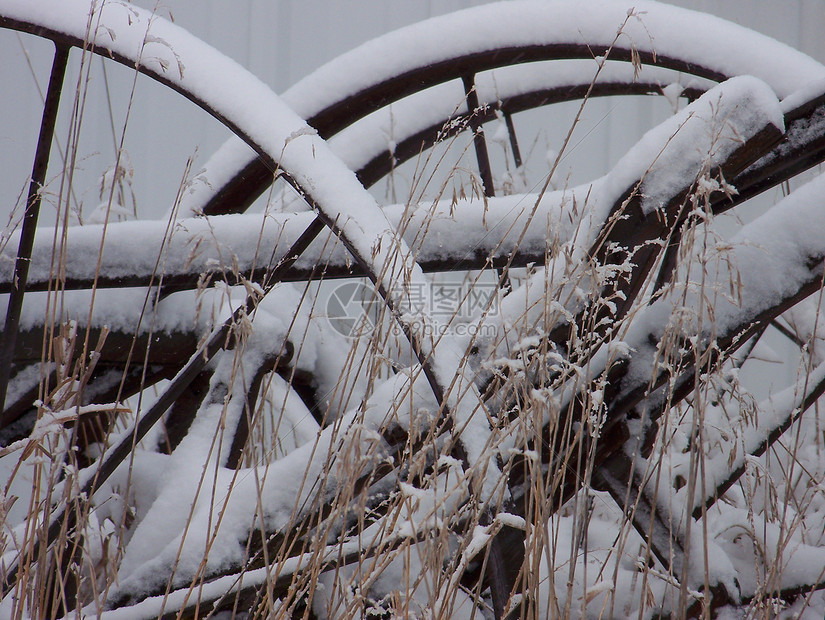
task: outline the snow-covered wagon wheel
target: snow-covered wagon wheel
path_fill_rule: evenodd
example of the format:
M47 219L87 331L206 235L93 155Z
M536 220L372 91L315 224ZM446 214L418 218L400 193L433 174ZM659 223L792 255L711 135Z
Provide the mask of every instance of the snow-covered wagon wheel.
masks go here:
M44 397L28 437L3 454L57 454L56 493L33 494L28 524L12 534L4 552L2 608L33 615L131 606L135 618L247 610L253 615L392 615L428 608L436 615L532 616L551 603L569 613L574 590L553 584L543 565L558 552L546 526L563 505L575 552L564 565L587 564L587 522L600 518L592 503L611 494L646 542L638 556L659 582L637 604L700 614L703 604L796 597L822 586L809 558L824 557L816 545L803 545L806 559L776 583L734 579L737 544L705 519L713 505L825 391L814 348L818 312L807 302L821 288L824 234L816 212L817 180L712 249L723 255L709 269L707 221L825 159L821 130L825 68L802 54L732 24L654 3L501 4L439 18L377 39L319 69L279 98L237 65L180 29L129 5L29 1L0 1L0 26L52 39L56 48L24 220L1 283L9 297L0 360L5 437L24 427L35 397ZM63 249L59 289L99 290L94 323L64 327L66 350L42 360L41 343L55 326L33 316L37 295L56 287L50 261L54 233L34 234L67 57L74 47L132 67L177 91L224 123L236 135L207 164L208 190L188 198L190 238L207 231L219 250L232 249L234 269L216 269L208 249L194 260L181 237L166 240L166 223L112 224L105 230L71 230ZM500 197L483 126L492 121L504 128L514 168L522 164L513 115L555 103L599 96L674 93L692 101L635 145L606 176L586 186L550 192L549 180L534 194ZM334 356L342 338L320 331L302 296L280 282L366 275L377 292L379 305L407 341L406 364L397 356L386 379L361 366L350 384L305 358ZM478 197L424 207L379 207L364 189L420 153L465 130L473 136ZM766 416L744 407L735 376L771 325L799 342L809 368ZM466 337L429 311L438 302L423 271L493 270L501 286L498 310L473 319L496 335ZM269 397L294 414L318 420L284 456L258 466L243 460L259 403ZM198 311L187 294L217 280L244 285L245 296L220 308L217 323L196 324ZM244 212L277 178L286 180L311 210L220 218ZM126 427L112 424L126 408L116 404L156 383L161 391ZM582 602L625 599L603 579L583 579ZM695 518L709 548L727 558L709 567L690 535ZM322 381L339 390L337 415L318 414ZM537 265L516 290L504 286L510 268ZM732 401L740 407L726 432L709 432ZM407 575L407 601L381 577ZM98 263L71 260L90 248L103 248ZM151 308L166 324L141 328L141 318ZM761 252L776 258L777 267L757 269ZM65 425L76 433L67 445L54 438ZM134 325L123 319L122 305L135 303ZM84 352L74 372L67 372L75 346Z

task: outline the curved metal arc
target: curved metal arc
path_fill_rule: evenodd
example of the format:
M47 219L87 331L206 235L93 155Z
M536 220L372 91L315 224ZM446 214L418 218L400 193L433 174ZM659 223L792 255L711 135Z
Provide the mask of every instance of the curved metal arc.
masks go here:
M534 62L560 60L587 60L593 58L591 47L580 44L554 44L542 46L530 46L492 50L449 59L436 64L415 69L342 98L309 117L306 122L318 131L320 136L327 139L368 115L408 96L437 85L474 73ZM262 194L271 182L271 175L257 158L250 158L224 186L217 190L214 197L203 206L204 214L214 214L242 212ZM717 71L680 59L646 53L636 56L633 48L617 45L611 52L611 60L631 62L639 58L643 64L675 70L718 82L731 77ZM368 185L373 177L364 177L363 181ZM586 92L589 81L583 87Z
M475 114L481 124L496 120L499 109L506 116L545 106L582 99L586 95L590 98L631 95L661 95L661 85L653 82L599 82L592 86L588 80L583 82L550 87L503 98L496 102L482 104ZM441 139L448 138L467 129L469 113L461 113L439 123L433 124L397 141L394 150L377 154L361 165L356 174L365 186L369 187L391 172L393 167L405 162L419 155L421 150L429 148ZM697 88L688 88L683 91L683 95L689 99L698 98L704 91Z
M403 98L444 82L460 79L464 76L515 65L546 61L565 60L593 60L593 48L599 46L574 42L568 42L498 48L454 57L413 69L384 81L374 84L331 104L309 118L309 122L321 132L327 132L332 135L367 115ZM637 50L633 47L615 43L610 52L610 60L634 63L665 68L718 82L724 81L731 76L714 69L680 58Z
M434 85L490 69L545 60L568 59L594 59L594 50L611 47L611 59L671 68L678 71L719 81L736 74L752 73L767 81L783 97L825 74L825 67L802 53L724 20L714 19L712 25L714 37L705 43L716 50L716 54L703 53L701 62L682 55L684 49L692 49L684 33L694 30L703 34L710 26L707 16L669 6L665 8L655 3L641 3L636 8L644 29L636 42L630 35L610 46L615 33L593 29L584 43L581 23L588 23L588 7L582 5L582 14L569 15L576 7L565 5L562 19L554 20L552 29L545 30L539 17L554 9L552 5L526 5L518 8L538 23L530 23L511 10L492 6L469 9L464 15L473 14L478 26L468 35L461 24L447 16L405 28L367 43L320 68L287 91L283 97L324 136L328 137L363 116L403 97ZM417 67L405 61L394 75L387 76L374 59L392 57L397 48L406 49L416 39L422 44ZM451 48L467 50L444 57L431 52L438 42L428 38L428 28L460 33L462 43ZM351 85L339 77L343 67L374 67L379 76L373 84L363 87L360 82ZM503 21L523 23L532 42L517 44L519 27L502 36L489 36ZM337 100L319 92L325 81L334 83L336 92L349 93ZM240 188L235 187L224 196L242 204L251 200ZM784 61L789 66L805 68L792 74L776 71L776 65ZM244 176L255 176L256 165L250 160L242 167ZM674 34L677 44L669 46L669 38L658 36L664 33ZM667 31L676 17L683 28ZM216 213L221 211L216 200L206 211ZM616 12L617 25L630 16ZM760 59L752 62L737 59L752 57ZM749 46L756 54L745 54ZM326 96L327 101L314 102Z

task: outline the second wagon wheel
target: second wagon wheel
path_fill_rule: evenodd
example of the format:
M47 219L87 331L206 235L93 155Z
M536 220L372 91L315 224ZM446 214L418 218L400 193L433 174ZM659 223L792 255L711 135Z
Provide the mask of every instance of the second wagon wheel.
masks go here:
M166 60L166 67L186 66L186 75L175 75L174 69L160 71L141 65L142 70L181 92L220 117L254 147L265 163L263 167L253 162L241 162L244 173L234 178L231 167L220 171L232 180L203 205L203 212L239 211L259 193L275 172L282 172L315 209L319 219L339 235L348 249L354 269L343 260L337 264L341 274L351 271L368 275L379 284L383 302L409 336L414 354L423 372L413 392L424 406L439 412L434 437L448 436L452 428L463 432L453 434L453 444L439 447L450 460L457 476L472 472L479 456L477 442L465 440L475 435L489 433L488 421L474 411L481 395L472 387L472 377L462 363L465 351L447 338L440 339L440 326L418 306L411 294L429 289L406 247L392 231L393 226L346 171L328 152L325 145L259 84L248 78L241 70L173 28L159 21L153 27L152 36L165 41L172 54ZM393 416L370 417L368 408L359 412L359 423L379 430L376 461L370 459L371 450L355 442L368 458L355 469L354 484L347 492L352 495L335 498L342 470L334 469L301 452L279 462L273 471L306 472L309 480L316 476L319 493L313 500L293 511L287 523L280 522L276 512L263 511L257 542L250 536L243 565L231 562L232 569L216 568L209 562L221 564L222 559L211 554L204 567L193 572L185 566L172 566L170 576L163 572L170 567L168 553L190 551L193 543L185 543L186 536L162 549L148 545L142 550L138 543L146 543L153 523L158 524L170 517L163 505L189 481L206 480L200 475L191 480L184 471L177 480L183 484L158 493L155 506L144 513L130 544L132 549L124 561L124 582L119 593L110 599L110 605L136 604L136 613L156 614L153 599L145 598L149 571L157 572L156 586L149 585L148 592L172 588L174 592L163 604L168 612L212 600L232 607L236 591L245 605L284 606L298 611L312 593L308 588L318 571L349 565L363 566L363 562L379 558L381 549L391 550L417 539L396 531L385 541L368 542L362 549L364 531L358 527L380 528L399 506L405 504L404 496L434 472L406 472L407 479L400 494L386 486L389 472L381 464L381 459L396 459L396 476L415 461L406 461L406 450L421 446L413 436L419 429ZM575 43L588 19L574 11L559 13L569 16L565 32L563 19L561 34L554 30L541 31L537 17L547 13L547 5L521 5L521 14L492 7L430 23L425 27L407 30L383 43L391 51L399 41L414 41L427 51L423 58L411 58L408 65L393 65L387 60L392 55L376 53L382 42L360 51L363 57L383 60L390 73L383 82L378 73L371 73L372 84L360 91L345 84L334 90L333 102L325 107L312 97L313 80L324 85L341 82L332 78L342 75L334 63L294 89L287 96L289 103L310 119L325 137L352 123L360 116L402 95L412 94L424 82L427 86L454 77L460 86L458 101L469 100L471 108L478 109L487 97L483 95L481 72L495 66L531 59L577 56L591 57L593 48L605 47L605 58L653 60L652 49L645 50L641 31L625 48L615 34L617 25L629 23L623 10L614 16L616 23L595 23L585 34L590 47ZM155 421L192 381L196 380L204 366L204 360L228 342L234 344L239 334L250 336L246 345L262 370L280 363L286 364L295 352L295 346L277 316L265 316L266 307L260 307L250 334L246 317L273 280L273 270L257 270L257 278L262 282L263 290L250 285L250 296L235 313L234 322L217 331L203 349L208 354L192 358L155 405L143 412L135 434L125 438L103 457L99 476L80 488L87 493L101 487L104 478L113 473L117 463L129 456L137 436L149 431ZM342 133L339 147L351 166L360 171L361 180L369 181L417 149L415 145L427 147L441 136L468 125L476 134L473 142L480 161L479 172L486 194L492 194L494 188L477 127L492 114L487 109L463 120L446 108L439 108L429 117L421 110L431 110L432 106L421 103L430 95L421 92L420 97L394 106L392 114L400 123L410 122L394 139L395 144L388 154L382 154L387 138L378 138L379 149L367 144L359 130L373 137L380 134L368 125L352 125L349 137ZM723 66L709 67L685 57L679 37L691 29L669 27L664 17L672 17L672 10L663 11L662 19L657 18L657 5L650 5L645 23L649 44L651 31L657 33L657 59L678 69L689 70L707 79L720 79L740 73L758 73L780 97L788 95L804 82L823 73L821 67L802 56L753 36L751 42L755 56L741 67L731 66L730 61L741 55L725 54L725 37L715 39L720 49L701 58L715 58ZM509 112L559 99L586 93L596 94L650 91L654 82L636 82L627 71L610 69L605 65L604 74L615 79L608 88L596 80L594 88L588 87L596 72L592 65L585 72L575 71L571 79L538 69L519 73L510 86L504 76L496 80L495 100L489 102L500 108L506 125ZM229 414L241 420L247 394L255 395L260 377L257 371L250 376L236 377L232 360L221 360L208 388L213 395L228 394L230 406L224 408L217 398L200 407L198 417L173 454L171 463L202 463L204 443L198 441L197 431L213 427L217 418ZM105 7L104 12L105 23L118 37L98 35L96 51L128 63L138 62L147 39L142 28L149 16L117 7ZM82 44L86 37L85 23L87 7L78 5L75 20L51 18L30 14L29 8L10 4L2 24L56 39L61 46ZM301 250L322 229L311 215L282 219L287 243L277 245L278 254L272 264L277 278L300 268ZM780 164L773 166L770 160L749 171L737 185L741 194L765 184L765 170L773 174L772 183L803 166L816 164L819 150L809 148L809 143L792 142L779 158ZM290 496L288 491L268 488L264 471L262 480L254 467L241 476L219 467L222 459L229 458L237 442L224 440L218 449L219 456L209 456L214 478L222 485L228 479L235 498L244 496L243 476L251 476L259 487L273 494L271 506L286 505L301 498L309 491L299 489L296 496ZM491 555L487 572L467 553L468 563L459 567L469 575L459 586L474 588L472 579L486 572L489 578L478 583L491 585L490 602L496 615L503 613L513 580L509 574L496 574L496 558ZM443 268L451 266L484 268L488 252L477 252L468 265L466 245L453 256L422 245L418 248L413 230L412 241L419 264L426 263L430 252L431 267ZM498 240L488 248L498 251L506 264L510 251L515 264L544 260L546 229L530 230L541 242L526 255L521 252L527 245L523 238L511 249L502 250ZM449 46L425 45L433 35L442 43L453 39L438 36L441 31L451 31L471 14L488 29L480 28L467 38L455 37L458 52ZM762 111L757 105L752 118L765 121L766 133L757 132L743 140L750 150L766 148L780 136L769 128L779 129L776 118L760 116ZM407 375L403 373L383 386L379 394L394 404L390 409L397 414L411 388L405 385ZM222 497L224 519L233 515L250 528L256 511L240 500ZM816 101L803 98L798 106L787 106L786 123L791 126L794 122L807 123L817 108ZM518 518L508 521L483 522L496 517L493 511L483 510L468 520L481 528L499 527L517 529ZM742 157L754 157L754 152L734 150L722 164L731 165L725 170L735 174L749 162ZM173 289L195 285L183 268L177 273L173 269L163 276ZM307 544L320 535L332 542L308 564L301 566L313 548ZM628 279L634 284L622 293L631 300L644 288L639 283L652 273L649 269ZM616 393L615 409L632 407L634 391L621 383L624 392ZM472 501L487 501L493 492L480 482L470 484ZM761 93L763 103L767 100L764 89L738 81L739 86L725 92L737 94ZM256 97L243 108L236 108L237 102L226 93L254 92ZM368 511L366 522L346 512L350 497L359 506ZM217 529L205 538L217 549L230 535ZM109 279L109 286L117 285L116 269L104 264L101 280ZM202 581L207 592L194 603L189 600L193 585ZM293 272L292 278L312 277L316 261L311 260L302 273ZM52 524L72 523L77 517L62 518L59 506L52 516ZM76 287L90 286L80 273L66 276ZM338 427L332 424L321 440L331 446ZM481 237L489 236L483 224L470 227L459 220L459 230L482 230ZM377 494L365 505L366 498L361 492L372 485ZM340 463L347 460L346 444L337 447ZM520 28L504 29L502 20L519 21ZM138 460L137 473L152 471L148 463ZM151 283L131 272L131 285ZM490 201L485 218L497 214L495 201ZM124 234L138 234L138 227L123 225ZM500 34L504 31L519 33L512 42ZM718 209L727 208L731 201L720 200L713 203ZM307 110L300 107L302 87L306 93ZM462 528L468 528L468 522L459 509L459 522ZM662 230L654 228L643 233L658 238ZM708 27L705 21L696 24L693 34ZM218 219L213 225L216 236L223 233ZM674 52L668 56L666 41L673 40ZM341 60L341 66L356 66L349 57ZM274 580L270 577L273 568L284 572ZM139 259L151 262L153 255L147 251ZM212 72L230 81L221 85ZM501 215L512 215L504 202ZM6 581L9 586L16 575L13 570ZM187 353L195 350L194 343L184 347ZM553 14L553 28L558 27L558 15ZM601 67L602 59L596 53L595 65ZM195 59L183 52L198 51ZM189 540L197 540L199 535L190 532ZM729 25L720 28L742 33ZM768 314L783 309L779 303ZM592 316L583 315L578 321L591 320ZM268 341L260 342L262 328ZM259 585L267 581L270 593ZM431 53L441 54L440 59L428 57ZM281 479L284 489L294 488ZM664 282L668 279L667 270L662 270ZM267 560L267 554L277 559L274 563ZM61 51L54 66L59 69ZM310 105L321 110L313 115ZM551 339L558 339L558 334L550 332ZM442 95L436 92L436 102L440 102ZM291 461L299 464L298 470L291 466ZM607 456L616 449L615 441ZM786 67L799 69L793 74ZM71 606L68 597L62 604ZM122 20L122 15L133 15L128 19ZM778 73L770 68L783 67ZM624 241L621 236L610 241ZM436 222L431 230L438 232ZM400 288L391 285L404 282ZM223 66L227 71L214 71ZM267 596L282 600L278 603Z

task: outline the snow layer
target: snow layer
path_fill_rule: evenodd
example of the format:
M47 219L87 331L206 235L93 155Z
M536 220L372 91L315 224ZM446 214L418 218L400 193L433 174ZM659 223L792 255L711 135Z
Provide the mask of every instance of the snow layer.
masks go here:
M777 98L765 83L750 76L741 76L724 82L646 134L620 161L609 174L608 185L619 191L626 190L641 179L642 210L647 214L667 204L670 199L691 185L702 174L722 164L742 145L770 124L784 132L784 118Z
M66 237L63 277L90 282L96 273L97 261L90 261L87 256L96 256L101 246L100 270L111 278L135 276L147 278L153 274L169 276L223 271L232 274L248 274L255 267L273 266L281 260L292 243L310 224L315 215L308 213L271 213L202 217L179 220L168 232L166 221L146 221L112 223L105 229L100 224L70 228ZM569 211L573 196L585 192L586 188L550 193L540 199L536 194L494 198L483 201L478 199L444 200L433 205L393 206L383 209L390 223L416 251L419 261L461 260L477 253L494 258L508 255L515 247L534 207L536 226L530 228L519 246L524 252L544 252L548 234L555 234L564 221L563 214ZM323 234L297 259L296 268L308 270L320 264L343 269L353 261L340 243ZM45 283L51 279L50 258L54 229L40 228L37 233L29 277L30 284ZM0 280L11 283L13 262L0 259ZM14 236L2 256L11 257L15 246Z
M825 68L808 56L771 38L710 15L645 0L589 0L582 2L505 2L472 8L421 22L375 39L335 59L302 80L290 92L302 92L301 101L311 102L312 108L295 109L306 118L341 97L419 67L486 50L522 45L588 44L595 51L605 51L617 36L617 30L624 24L617 46L627 45L630 40L638 51L690 62L726 76L753 74L770 85L780 99L816 79L825 77ZM294 105L296 95L290 95L289 102Z

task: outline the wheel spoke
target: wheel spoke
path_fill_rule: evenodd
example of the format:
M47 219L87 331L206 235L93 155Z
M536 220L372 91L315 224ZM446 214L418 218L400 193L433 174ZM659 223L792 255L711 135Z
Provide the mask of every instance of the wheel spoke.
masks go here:
M462 76L469 114L469 121L473 134L473 141L479 173L482 183L484 196L495 197L495 192L491 165L486 141L482 124L478 117L481 112L481 107L475 85L475 74Z
M15 284L9 299L2 338L0 342L0 411L4 410L5 401L18 331L36 230L42 198L42 190L45 182L60 100L69 54L69 47L56 44L54 57L42 116L23 222L15 263L13 280Z
M511 113L504 111L503 114L505 121L515 166L517 170L522 167L523 163L514 124Z

